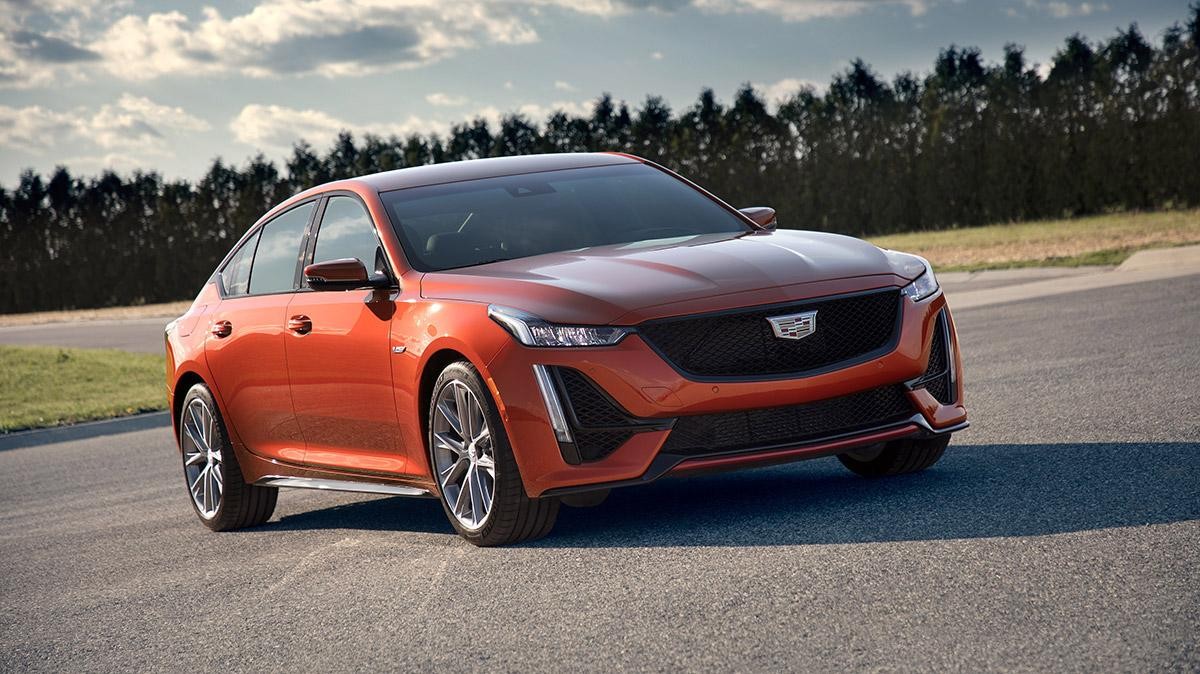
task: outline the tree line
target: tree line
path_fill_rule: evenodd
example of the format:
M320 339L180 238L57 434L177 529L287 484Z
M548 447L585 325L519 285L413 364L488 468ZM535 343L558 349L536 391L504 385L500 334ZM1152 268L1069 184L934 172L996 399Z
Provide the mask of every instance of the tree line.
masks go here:
M281 168L261 155L238 167L217 158L199 181L169 180L154 172L77 177L61 166L47 177L26 170L12 189L0 189L0 313L176 300L191 297L241 233L270 207L296 192L330 180L430 163L529 153L613 150L634 153L678 170L737 206L770 205L779 210L781 226L868 235L1107 212L1200 206L1200 3L1190 5L1185 22L1167 29L1155 43L1133 26L1097 43L1078 35L1067 38L1042 75L1018 45L1006 46L1001 62L987 63L977 48L941 49L930 72L920 76L905 72L887 82L860 60L834 77L825 91L805 88L773 109L747 84L725 105L707 88L692 106L675 113L660 97L650 96L636 108L601 95L588 117L556 112L540 123L518 114L505 115L496 128L481 118L455 125L446 136L362 137L343 132L325 153L301 141Z

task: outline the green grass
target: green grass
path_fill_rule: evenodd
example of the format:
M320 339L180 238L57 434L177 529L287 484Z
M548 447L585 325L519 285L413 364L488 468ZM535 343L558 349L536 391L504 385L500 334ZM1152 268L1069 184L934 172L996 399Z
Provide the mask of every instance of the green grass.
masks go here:
M1138 250L1200 243L1200 209L1143 213L1123 213L1081 218L1030 222L901 234L871 238L871 242L883 247L924 255L937 269L946 271L1048 266L1116 265Z
M165 393L164 356L152 354L137 354L114 350L82 349L35 346L28 347L0 346L0 433L115 417L164 409L166 405Z

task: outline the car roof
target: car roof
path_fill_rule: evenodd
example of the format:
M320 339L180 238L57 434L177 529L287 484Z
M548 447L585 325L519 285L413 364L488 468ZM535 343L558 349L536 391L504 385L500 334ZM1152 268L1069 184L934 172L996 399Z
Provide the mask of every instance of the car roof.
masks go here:
M558 153L514 156L461 161L419 166L372 174L352 179L370 187L379 192L454 182L528 173L619 164L640 163L639 159L629 155L614 153Z

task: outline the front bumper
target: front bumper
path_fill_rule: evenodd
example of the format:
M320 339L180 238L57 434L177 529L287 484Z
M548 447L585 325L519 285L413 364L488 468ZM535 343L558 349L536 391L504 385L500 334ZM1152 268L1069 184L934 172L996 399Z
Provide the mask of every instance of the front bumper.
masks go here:
M750 381L696 381L683 376L635 333L613 347L543 349L509 343L488 364L488 385L497 402L528 494L533 497L644 483L665 475L754 466L834 454L858 447L901 438L924 437L965 429L967 413L962 403L961 364L952 318L940 292L916 304L904 298L896 347L881 356L831 371L797 378ZM736 451L682 455L663 450L676 418L803 405L891 386L903 387L912 414L883 425L835 433L790 444L743 448ZM572 369L586 376L632 420L642 424L618 447L598 460L582 461L556 434L534 367ZM923 387L937 331L945 335L953 377L952 403L942 403Z

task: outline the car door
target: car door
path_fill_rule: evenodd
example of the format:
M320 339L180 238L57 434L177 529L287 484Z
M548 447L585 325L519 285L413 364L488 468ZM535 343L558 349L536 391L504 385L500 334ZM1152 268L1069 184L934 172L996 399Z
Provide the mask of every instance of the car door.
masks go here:
M390 322L395 309L393 290L312 290L304 287L292 298L286 314L294 327L285 340L295 414L307 444L305 462L310 465L370 472L411 473L401 438L392 385L390 354ZM358 258L368 269L391 274L373 221L360 200L346 193L327 197L310 248L309 264L344 258Z
M292 208L274 218L245 240L219 274L224 298L213 312L210 334L206 340L206 358L228 420L241 442L252 452L261 456L297 463L303 461L305 444L293 410L284 340L287 306L296 289L305 233L315 212L316 202L312 201Z

